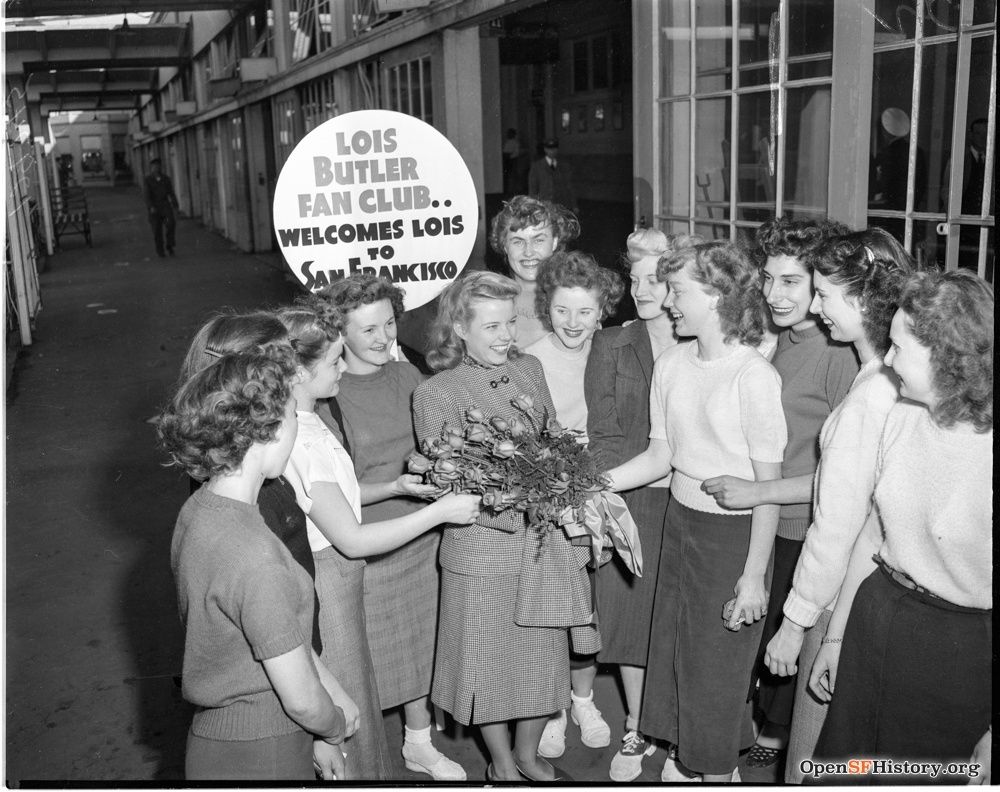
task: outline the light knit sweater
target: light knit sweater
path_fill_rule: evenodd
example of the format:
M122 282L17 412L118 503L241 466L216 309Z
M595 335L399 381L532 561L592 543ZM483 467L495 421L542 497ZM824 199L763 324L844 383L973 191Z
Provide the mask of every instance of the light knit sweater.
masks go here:
M781 405L781 380L775 369L754 348L739 345L723 358L706 361L699 359L696 342L669 348L655 361L650 398L650 439L667 440L671 451L671 465L674 471L670 492L685 506L700 511L721 514L751 514L752 510L731 510L718 505L714 497L703 492L700 485L706 479L725 474L754 481L755 476L751 460L767 463L781 463L787 438L785 421Z
M852 549L865 524L872 507L877 449L887 415L898 398L898 385L895 376L878 355L863 366L847 395L825 422L820 437L820 460L814 483L813 522L808 531L793 578L793 586L783 606L784 615L804 628L814 625L825 606L832 609L845 576Z
M284 475L295 489L297 502L307 517L307 529L311 548L314 554L332 545L308 516L313 502L310 494L314 484L322 482L338 484L360 523L361 517L360 489L351 458L344 448L315 412L297 411L298 433ZM359 559L354 559L357 564L364 563Z
M567 429L581 431L580 442L587 443L587 422L588 412L584 392L584 377L592 340L588 339L579 349L571 351L565 349L552 333L548 333L525 349L526 353L533 355L541 362L547 384L555 405L557 419Z
M187 500L178 517L171 545L171 567L176 580L179 611L185 626L182 695L197 707L192 724L192 733L215 740L244 741L289 734L302 729L285 714L261 662L309 644L312 629L313 589L311 578L264 523L257 506L214 494L204 485Z
M969 424L960 424L948 429L937 426L924 406L902 400L888 415L879 451L875 497L885 536L879 553L889 565L909 575L915 582L953 604L983 609L992 609L992 514L993 431L977 434Z
M818 464L819 452L818 438L824 422L832 411L844 398L858 372L858 363L852 346L833 342L820 327L814 325L800 331L789 328L779 334L776 350L771 362L782 378L782 403L788 431L788 439L782 464L783 479L814 474ZM811 499L807 503L781 504L777 536L803 542L811 520Z

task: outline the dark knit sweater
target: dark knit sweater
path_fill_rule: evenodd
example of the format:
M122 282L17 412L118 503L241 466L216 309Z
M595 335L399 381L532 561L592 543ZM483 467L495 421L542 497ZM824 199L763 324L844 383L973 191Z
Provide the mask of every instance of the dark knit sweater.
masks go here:
M205 485L189 498L178 516L171 547L171 566L175 577L180 615L185 627L182 693L196 708L191 731L202 737L229 741L252 740L292 733L301 728L285 714L261 662L310 643L313 612L313 581L264 523L257 506L214 494Z
M832 341L820 327L814 326L800 332L789 329L780 333L772 364L781 376L782 385L781 398L788 434L782 466L782 478L788 478L815 473L819 458L819 435L824 422L834 407L842 401L859 370L858 362L852 347ZM803 542L811 521L811 502L781 505L777 536Z

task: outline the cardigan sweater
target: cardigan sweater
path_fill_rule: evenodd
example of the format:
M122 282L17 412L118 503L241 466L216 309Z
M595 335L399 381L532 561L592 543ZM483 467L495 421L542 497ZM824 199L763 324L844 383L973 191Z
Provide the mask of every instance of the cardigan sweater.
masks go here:
M793 577L793 586L783 606L784 615L802 627L813 627L824 608L832 609L845 576L853 547L865 524L872 506L878 444L888 413L898 398L898 381L880 357L875 357L862 367L846 397L827 419L820 436L821 456L814 483L813 522L807 533Z
M312 628L313 590L311 579L264 523L257 506L213 494L206 485L193 494L183 506L177 520L171 547L171 565L176 581L179 611L185 627L182 691L185 699L197 706L191 732L206 738L231 741L247 741L293 733L302 729L286 715L261 663L305 645L308 650Z
M824 422L832 411L843 399L857 374L859 368L853 347L832 341L820 327L814 325L800 332L790 328L778 335L777 347L771 362L780 375L782 384L781 400L788 431L788 439L782 464L782 478L791 478L803 475L814 475L819 459L818 438ZM804 540L811 518L811 499L804 503L781 504L777 535L783 538L799 541Z
M781 406L781 380L775 369L753 348L738 344L723 358L703 360L698 357L696 342L669 348L656 360L650 397L650 439L667 440L672 455L671 464L674 471L670 490L680 503L694 510L719 514L751 514L752 510L731 510L718 505L714 497L701 490L702 481L716 476L729 475L754 481L755 475L751 460L767 463L781 463L787 438L785 421Z
M992 514L993 431L977 434L969 424L958 424L948 429L936 425L925 406L901 400L888 415L879 450L875 499L885 532L880 553L887 564L907 574L916 583L953 604L982 609L992 609Z

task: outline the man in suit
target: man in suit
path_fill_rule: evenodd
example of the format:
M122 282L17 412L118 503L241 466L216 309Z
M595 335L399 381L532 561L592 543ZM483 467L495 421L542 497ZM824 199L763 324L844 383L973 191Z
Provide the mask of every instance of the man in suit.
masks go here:
M528 175L528 194L534 197L560 204L577 214L579 210L573 182L572 169L568 163L559 159L559 144L557 139L551 138L543 142L544 156L533 163Z
M149 220L153 230L154 240L158 256L165 257L164 247L169 255L174 255L176 218L175 211L178 206L178 201L170 178L162 173L162 164L160 158L155 158L150 161L150 174L145 178L144 195L148 210ZM166 238L164 246L164 230Z

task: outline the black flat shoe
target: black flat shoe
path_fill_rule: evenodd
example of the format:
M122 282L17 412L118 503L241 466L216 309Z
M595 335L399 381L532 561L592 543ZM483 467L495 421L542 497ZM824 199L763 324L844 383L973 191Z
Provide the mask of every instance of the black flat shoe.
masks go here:
M763 768L775 765L785 753L786 749L784 748L779 749L762 746L755 743L749 752L746 759L746 766L756 768Z
M556 782L563 783L573 783L575 779L556 765L550 762L546 762L553 770L554 776L551 780L547 779L536 779L526 773L517 765L515 766L519 774L525 779L533 783L552 783Z

